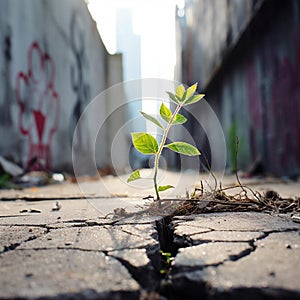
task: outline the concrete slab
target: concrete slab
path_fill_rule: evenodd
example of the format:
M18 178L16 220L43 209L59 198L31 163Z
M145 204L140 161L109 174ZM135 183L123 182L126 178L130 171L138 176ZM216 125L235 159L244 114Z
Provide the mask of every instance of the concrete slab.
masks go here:
M34 239L46 233L48 231L44 228L41 228L29 226L3 226L1 227L0 228L0 253L10 249L13 249L26 241L29 241Z
M189 226L206 229L222 231L261 231L265 232L277 230L278 231L283 231L287 229L298 229L299 225L294 222L290 219L284 216L280 217L264 213L246 212L239 213L237 212L224 212L222 213L218 213L204 214L192 216L184 217L175 217L172 222L175 226L176 224L180 225Z
M298 291L300 297L300 284L299 280L300 276L300 237L299 232L285 232L283 233L273 233L263 239L255 243L255 248L251 254L236 261L228 261L217 268L209 268L205 270L203 279L212 286L218 289L238 288L242 287L271 288L293 290ZM241 270L247 270L247 272L241 272Z
M118 250L110 251L109 254L110 256L118 258L126 261L130 263L132 266L137 268L144 267L151 263L150 259L148 257L145 249L126 249L124 250Z
M300 224L295 222L287 215L280 216L261 213L245 212L241 213L227 212L175 217L148 216L140 213L145 203L141 198L100 198L101 193L96 184L90 192L97 191L99 198L81 199L55 199L61 194L67 197L67 190L60 194L60 185L50 187L54 189L44 201L39 197L31 199L37 201L1 201L0 212L0 298L9 299L19 298L28 299L46 298L57 299L65 298L92 299L178 299L224 299L250 299L254 298L279 299L299 299L300 289L298 282L300 265L299 260L299 240ZM127 214L112 218L114 209L125 208ZM122 189L111 176L108 180L111 188L116 187L114 192ZM160 249L167 255L174 255L172 264L166 261L166 256L159 254ZM187 175L182 182L188 182L191 178ZM59 209L55 210L56 201L59 201ZM92 186L94 182L87 182L86 187ZM144 194L147 189L138 191ZM228 179L227 184L233 183ZM293 185L292 190L297 191Z
M96 226L88 227L83 224L84 227L77 227L53 229L47 234L34 240L26 242L18 248L21 249L29 249L72 248L85 250L106 251L125 249L130 249L158 245L158 242L151 237L151 232L153 232L153 225L132 225L131 228L123 229L123 226Z
M0 208L0 225L38 225L43 226L47 225L60 223L64 222L65 224L69 223L82 222L90 220L94 220L101 224L110 222L110 218L105 218L111 216L116 208L124 208L129 213L140 211L145 202L141 199L121 198L101 198L99 199L71 199L55 200L33 201L4 201ZM59 210L55 210L56 204L58 202L61 208Z
M65 249L58 250L56 249L41 250L38 251L34 250L18 250L5 253L0 255L0 269L1 277L0 288L1 298L10 299L20 298L31 299L43 298L60 299L68 298L87 299L138 299L139 284L133 279L125 267L121 265L118 261L100 252L90 252L77 250Z
M195 245L198 241L200 243L205 241L208 242L251 242L251 241L259 239L263 237L264 233L259 231L255 232L251 231L238 231L232 230L234 231L213 231L199 234L195 234L191 236L191 238Z
M237 299L241 298L249 299L253 298L274 299L299 299L300 295L300 225L287 218L259 213L220 213L183 217L177 217L173 218L174 238L180 248L172 264L173 273L172 278L173 289L170 295L177 295L174 299L180 299L179 295L187 295L192 299L197 299L196 295L211 299ZM192 294L184 293L184 289L188 286Z
M23 209L29 202L5 202L7 218L2 208L2 215L0 227L0 298L11 299L20 298L29 299L48 298L59 299L63 298L98 299L138 299L139 295L146 295L145 287L156 280L152 263L150 257L159 256L159 244L155 227L155 218L148 217L142 219L140 224L134 216L128 219L122 217L118 220L95 217L95 210L84 200L79 199L75 200L63 200L61 210L52 212L48 209L56 202L50 201L29 203L33 208L36 203L42 212L21 215L17 213L19 209ZM12 215L7 213L8 207L12 207ZM18 225L12 226L13 221ZM138 216L140 220L143 216Z
M176 269L180 269L182 267L202 267L212 265L218 265L226 261L226 260L235 259L251 251L251 247L248 243L244 243L240 242L239 243L227 242L226 243L220 242L212 242L186 248L180 249L176 256L173 264Z

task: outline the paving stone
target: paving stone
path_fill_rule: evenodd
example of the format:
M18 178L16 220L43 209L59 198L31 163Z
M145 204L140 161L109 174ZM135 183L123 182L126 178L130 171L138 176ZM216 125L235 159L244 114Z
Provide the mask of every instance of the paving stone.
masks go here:
M299 282L300 274L300 239L299 232L286 232L282 233L273 233L264 239L256 242L257 249L246 256L241 258L236 261L227 261L216 267L208 267L202 270L199 270L183 274L190 280L196 282L205 282L210 286L218 290L229 290L245 288L255 288L262 289L269 288L294 291L299 293L300 298L300 286Z
M266 299L300 299L300 286L299 282L300 274L300 226L284 217L272 216L266 214L250 213L222 213L216 214L189 216L186 221L184 217L174 218L175 228L180 227L180 234L185 235L184 229L190 225L193 229L186 236L190 243L200 243L199 245L180 249L173 262L174 273L172 279L175 294L189 295L184 289L189 285L193 298L197 293L218 299L225 297L229 299L238 299L250 296L246 299L270 297ZM196 233L197 229L209 228L210 232Z
M213 242L180 249L174 260L173 264L178 270L181 267L201 267L211 265L220 264L227 260L232 259L236 259L240 256L251 251L252 250L251 246L247 243L220 242Z
M31 225L42 226L72 221L79 221L83 222L87 220L87 218L99 217L100 213L84 199L79 199L75 200L60 200L61 208L59 211L52 211L56 204L56 200L46 201L16 201L4 202L4 208L0 207L0 225ZM30 214L31 209L35 211L40 211L40 213L35 212Z
M44 228L35 227L29 226L0 226L0 252L2 252L9 248L13 248L23 243L23 242L28 240L33 239L46 233L48 231Z
M3 206L0 206L0 225L33 225L40 226L61 227L71 226L73 223L80 222L104 224L111 223L117 221L111 219L115 208L126 208L127 213L133 214L131 218L126 218L120 217L119 223L130 223L134 224L139 223L150 223L161 217L146 217L138 214L141 209L136 206L144 204L141 199L121 198L100 198L98 199L75 199L32 201L7 201L3 202ZM55 206L58 200L62 208L56 212L52 210ZM30 212L32 210L40 212Z
M26 242L19 247L19 249L50 249L67 248L74 247L78 235L79 229L79 227L72 227L68 228L62 228L50 230L50 232L34 240Z
M218 213L204 214L192 216L184 217L175 217L173 221L173 225L184 223L185 226L191 226L210 229L215 230L219 230L252 231L261 231L265 232L274 231L278 231L288 229L296 229L300 227L298 224L289 219L283 217L279 217L273 216L269 214L264 213L246 212L226 212L222 213Z
M91 249L108 251L115 250L143 247L156 245L159 243L154 239L152 238L150 234L153 229L153 225L149 225L132 225L127 231L123 231L122 227L117 226L111 227L103 227L82 228L76 246L82 249Z
M143 225L134 225L112 226L75 227L52 229L48 234L34 240L27 242L20 246L20 249L67 248L72 248L88 250L95 250L108 251L121 249L134 248L158 245L158 243L155 239L151 237L151 233L154 233L153 225L147 224Z
M233 230L235 231L212 231L199 234L195 234L189 237L194 241L217 241L238 242L242 242L253 241L264 236L264 232L254 231L255 232L249 231L237 231Z
M205 228L201 228L194 226L189 225L185 225L185 222L180 222L179 225L176 226L174 230L174 234L177 235L187 235L191 236L192 235L199 234L212 231L210 230L212 229Z
M145 249L129 249L127 250L121 250L113 251L109 252L109 255L119 258L126 261L132 265L134 267L139 268L147 266L150 262Z
M9 276L0 276L0 282L1 298L10 299L19 298L23 297L32 299L42 297L52 297L56 299L61 299L67 294L70 300L72 294L78 298L83 299L123 299L122 292L129 299L137 299L137 293L140 288L137 282L131 277L126 268L116 260L107 256L100 252L92 252L76 250L64 250L19 250L7 252L0 256L0 274L9 274ZM115 297L114 294L120 294Z
M85 200L62 200L62 208L58 211L51 211L56 201L32 202L5 202L5 206L0 206L0 244L3 252L0 256L0 272L6 276L0 276L0 298L22 298L26 299L45 298L59 299L63 298L92 299L137 299L143 287L152 291L161 283L159 272L161 266L158 237L163 248L175 249L182 241L187 240L186 248L180 248L173 262L171 273L171 289L182 291L174 299L189 299L187 292L195 299L199 298L195 290L216 293L211 295L218 295L217 291L227 291L228 299L243 299L250 289L284 291L298 292L300 297L299 274L300 265L299 238L300 225L283 216L279 217L261 213L246 212L240 213L217 213L183 217L174 217L169 227L166 220L157 233L154 221L161 220L161 216L147 216L137 213L128 218L121 217L118 221L103 217L101 212ZM106 198L107 210L124 207L128 213L135 212L135 199L127 199L129 209L119 204L126 202ZM21 209L30 207L40 209L42 213L20 213ZM243 291L238 297L234 298L235 290ZM176 229L173 241L170 228ZM16 249L4 248L8 245L16 245ZM177 283L184 278L182 287ZM27 232L27 228L33 228L33 232Z

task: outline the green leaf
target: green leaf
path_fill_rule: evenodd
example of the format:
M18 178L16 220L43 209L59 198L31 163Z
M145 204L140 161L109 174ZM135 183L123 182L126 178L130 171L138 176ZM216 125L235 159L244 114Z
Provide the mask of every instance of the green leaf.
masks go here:
M176 125L180 124L184 124L187 120L183 115L179 114L178 113L175 117L175 118L172 123L172 124Z
M186 90L183 95L181 99L181 102L184 102L186 100L187 90Z
M168 107L162 103L160 109L160 114L163 119L167 122L169 122L170 121L172 117L172 113ZM176 125L180 124L184 124L187 120L183 115L179 114L177 114L174 119L172 123L172 124Z
M180 99L177 98L176 95L175 95L170 92L166 92L169 96L171 100L172 100L177 104L181 103L180 102Z
M141 111L140 113L144 116L143 117L152 122L159 127L163 129L164 129L164 128L160 122L155 118L150 115L147 114Z
M140 172L139 170L134 170L136 171L132 172L127 180L127 184L128 183L132 181L136 181L135 180L141 179Z
M162 103L160 107L160 114L162 118L163 119L167 122L169 122L172 117L172 113L168 107L163 103Z
M205 95L203 94L197 94L199 95L195 95L191 97L185 101L184 106L192 104L197 102L202 99Z
M176 94L175 94L182 102L183 95L184 97L185 89L183 85L179 85L176 89Z
M156 140L152 135L142 132L139 132L135 133L131 133L133 144L136 149L140 152L144 154L156 154L158 150L158 144Z
M191 86L187 89L186 98L190 98L195 92L197 88L198 83L195 83L195 84Z
M201 154L197 148L187 143L183 142L174 142L163 147L168 148L175 152L190 156L192 156L201 155Z
M164 186L160 186L158 187L158 191L163 191L167 190L171 188L174 188L174 186L170 185L166 185Z

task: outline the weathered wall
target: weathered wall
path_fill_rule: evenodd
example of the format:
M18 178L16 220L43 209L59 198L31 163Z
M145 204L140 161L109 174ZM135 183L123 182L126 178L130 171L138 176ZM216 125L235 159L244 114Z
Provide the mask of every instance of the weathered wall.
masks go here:
M183 66L186 75L183 80L189 82L200 81L206 93L208 101L214 108L220 119L226 136L228 153L228 164L232 169L235 156L235 135L239 137L240 141L239 150L239 164L241 168L247 169L255 162L261 162L265 172L274 174L292 176L300 174L300 81L299 77L300 59L300 50L299 1L230 1L196 1L193 17L199 20L185 30L189 33L192 44L184 43L184 53L188 56L189 62ZM231 23L237 24L237 35L229 28L235 28L228 24L228 16L224 19L224 11L231 11ZM229 32L231 32L233 44L227 45ZM205 27L209 33L204 34ZM206 43L209 35L211 41ZM219 45L211 48L212 44ZM254 6L258 10L251 10Z
M264 1L264 0L206 0L187 0L186 3L184 19L180 23L184 23L183 46L185 51L184 56L184 79L187 83L196 77L202 87L205 87L218 69L226 56L236 44L251 20Z
M76 124L82 112L89 101L110 84L106 75L110 59L97 31L96 27L83 0L28 0L24 1L14 0L1 0L0 5L0 42L1 46L0 61L1 78L0 83L0 155L10 156L25 167L31 159L36 156L43 160L44 167L52 169L71 169L72 163L71 151L73 135ZM93 118L86 118L86 126L80 133L75 146L83 153L89 153L93 143L89 138L89 131L93 126ZM106 144L102 142L97 157L97 164L102 167L108 164L108 158ZM102 103L94 117L101 118L106 118L106 103ZM121 65L117 64L118 71L121 75Z

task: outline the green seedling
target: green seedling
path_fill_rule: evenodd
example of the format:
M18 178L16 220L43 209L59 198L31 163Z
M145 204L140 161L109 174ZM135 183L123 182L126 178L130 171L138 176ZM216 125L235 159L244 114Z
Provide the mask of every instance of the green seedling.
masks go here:
M171 264L174 258L170 252L165 252L161 250L159 252L164 259L165 261L166 268L160 270L160 274L165 274L167 271L171 266Z
M165 258L166 262L166 263L168 266L172 264L171 263L173 259L172 254L169 252L165 252L161 250L159 251L161 255Z
M195 156L200 155L199 149L185 142L179 141L168 144L166 144L167 136L171 127L171 126L184 124L187 120L183 115L179 114L180 109L183 107L197 102L204 97L204 94L195 94L197 87L197 82L195 84L185 89L183 85L179 85L176 89L175 94L168 92L167 93L169 97L177 106L172 114L171 110L163 103L160 105L160 115L166 124L163 125L158 119L142 111L141 113L143 117L152 122L162 130L163 134L160 143L150 134L143 132L135 132L131 133L133 145L140 152L146 155L155 155L154 166L154 172L153 179L155 192L157 200L160 200L160 196L159 192L162 192L174 187L171 185L158 186L157 181L157 177L160 157L163 149L166 148L178 153L190 156ZM127 182L135 181L134 180L142 179L139 170L135 170L129 177Z

